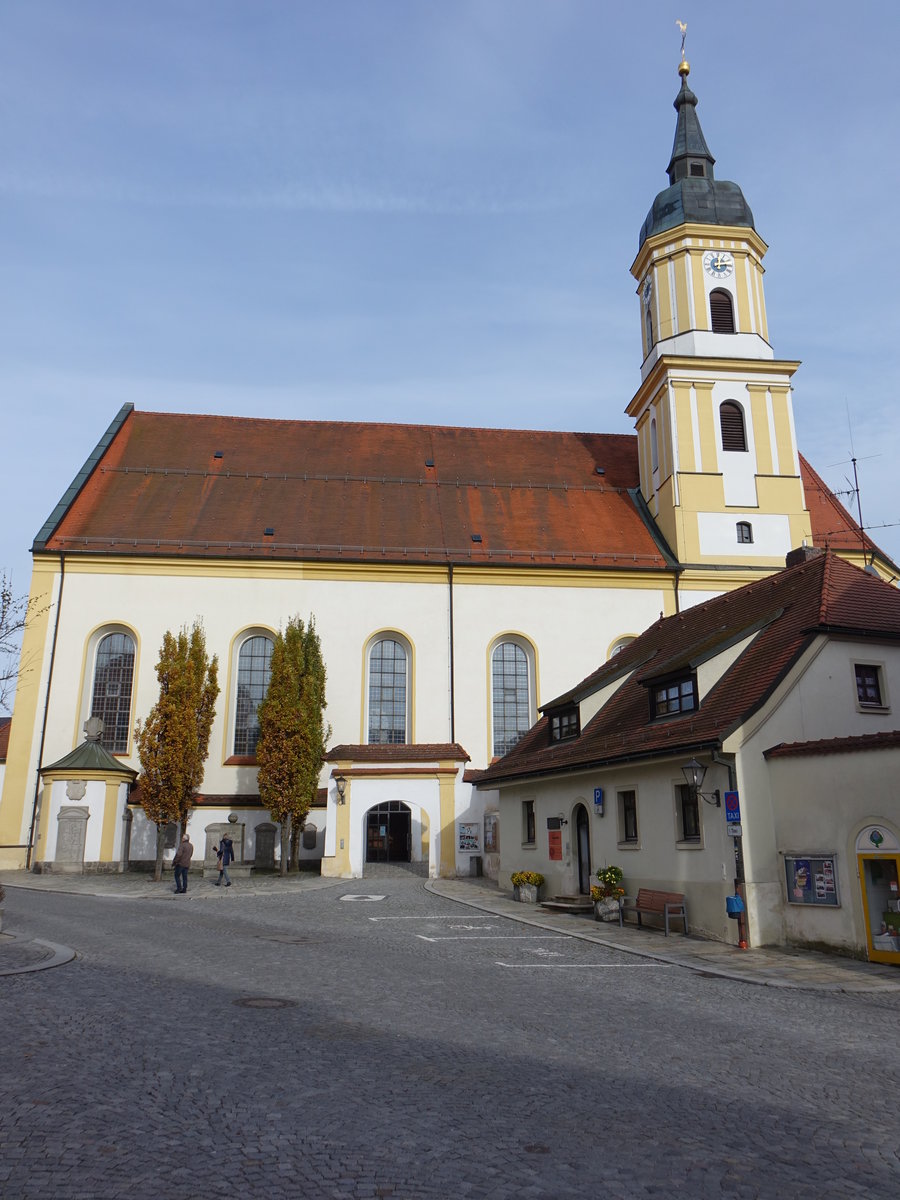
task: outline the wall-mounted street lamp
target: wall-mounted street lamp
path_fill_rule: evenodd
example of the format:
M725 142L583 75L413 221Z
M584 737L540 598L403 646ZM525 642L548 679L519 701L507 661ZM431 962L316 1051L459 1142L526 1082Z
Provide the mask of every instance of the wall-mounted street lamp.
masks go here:
M697 795L712 806L721 807L721 797L719 788L710 793L704 793L700 790L707 770L705 766L694 758L681 768L688 786L693 794Z
M334 777L334 780L338 796L337 804L341 805L345 804L346 779L343 775L339 774Z

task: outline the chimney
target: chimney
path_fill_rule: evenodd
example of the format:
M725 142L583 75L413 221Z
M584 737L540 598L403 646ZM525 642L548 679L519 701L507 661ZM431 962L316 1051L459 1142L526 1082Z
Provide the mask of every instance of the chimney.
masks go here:
M785 562L786 568L797 566L823 554L824 550L822 548L806 545L805 540L803 545L788 552Z

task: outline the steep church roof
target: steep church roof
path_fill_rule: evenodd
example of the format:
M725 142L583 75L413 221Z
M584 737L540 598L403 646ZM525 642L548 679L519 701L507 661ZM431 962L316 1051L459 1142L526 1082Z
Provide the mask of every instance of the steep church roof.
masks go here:
M631 435L551 432L390 424L276 420L139 412L126 405L98 455L91 459L35 541L34 551L198 557L540 565L663 568L668 564L628 490L638 484L637 440Z
M637 438L630 435L322 421L273 420L136 411L126 404L37 537L33 552L204 558L592 567L644 570L670 569L674 565L637 496L639 481ZM806 463L800 460L816 544L859 551L862 539L855 523Z
M659 621L567 693L544 706L545 715L507 755L481 772L469 772L467 778L486 786L510 779L552 774L621 761L687 753L715 747L763 704L813 639L822 633L900 643L900 591L828 551L761 580ZM678 670L690 670L739 641L749 643L693 710L656 720L651 716L648 691L655 681L672 678ZM627 677L575 739L551 742L549 713L580 701L623 677Z
M651 236L685 223L743 226L755 228L752 213L739 186L735 183L716 180L714 174L715 159L709 150L696 112L697 98L688 85L689 65L683 61L679 69L682 80L681 88L673 104L678 114L672 153L667 170L670 186L657 195L641 229L639 247Z

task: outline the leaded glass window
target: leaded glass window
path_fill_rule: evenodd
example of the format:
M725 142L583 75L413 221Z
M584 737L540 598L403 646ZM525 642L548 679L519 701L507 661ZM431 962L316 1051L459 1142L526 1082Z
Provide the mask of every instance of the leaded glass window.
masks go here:
M528 659L524 650L514 642L503 642L495 647L492 657L492 694L493 752L495 756L502 756L515 746L530 727L530 692Z
M368 743L373 744L405 744L407 739L407 713L408 657L406 650L400 642L392 639L383 639L376 642L371 648L369 660L368 711Z
M245 640L241 646L238 661L236 703L235 708L234 755L244 757L255 756L260 731L258 709L266 694L270 678L273 641L268 637L257 635Z
M90 715L101 719L104 725L101 743L110 753L125 754L128 750L135 651L135 643L127 633L112 633L103 637L98 646L94 677Z

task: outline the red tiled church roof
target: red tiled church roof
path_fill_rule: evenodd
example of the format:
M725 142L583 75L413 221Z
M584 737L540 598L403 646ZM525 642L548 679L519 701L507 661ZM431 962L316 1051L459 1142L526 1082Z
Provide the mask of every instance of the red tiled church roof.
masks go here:
M653 570L671 566L632 495L640 483L635 435L340 422L271 420L136 411L127 405L35 541L34 549L69 553L261 559L600 567ZM855 550L861 543L856 525L804 460L800 460L815 544Z
M688 752L717 745L764 702L811 641L822 632L900 641L900 591L827 551L808 561L659 621L569 692L545 707L545 711L574 702L627 673L627 679L574 740L554 743L549 740L549 716L544 716L506 756L480 773L470 772L477 782L488 785L501 780L580 769L593 764ZM674 669L675 662L688 670L734 641L736 636L753 636L753 640L690 714L651 720L647 682Z
M382 424L270 420L130 411L74 500L37 548L66 552L286 559L564 565L621 565L653 569L666 564L627 489L638 483L637 440L632 436Z

